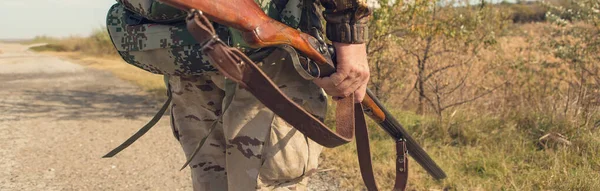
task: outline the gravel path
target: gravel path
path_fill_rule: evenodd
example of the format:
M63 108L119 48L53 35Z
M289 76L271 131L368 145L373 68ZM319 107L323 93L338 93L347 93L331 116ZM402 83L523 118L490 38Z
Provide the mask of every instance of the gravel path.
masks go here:
M189 174L188 170L181 172L177 170L185 161L179 145L173 137L166 117L152 130L124 152L112 159L102 159L101 156L119 144L151 118L161 104L148 98L141 90L102 71L94 70L56 58L40 55L27 51L27 47L13 44L0 44L0 48L3 52L0 56L0 170L0 190L191 190Z
M37 54L27 51L28 46L0 43L0 89L0 178L0 191L9 190L192 190L189 174L189 170L177 171L185 161L179 145L173 137L169 124L169 118L164 116L159 124L137 142L113 159L101 159L103 155L118 145L145 124L162 105L151 99L135 86L114 77L110 73L92 69L57 58ZM318 173L311 181L311 190L335 190L336 183L325 173Z

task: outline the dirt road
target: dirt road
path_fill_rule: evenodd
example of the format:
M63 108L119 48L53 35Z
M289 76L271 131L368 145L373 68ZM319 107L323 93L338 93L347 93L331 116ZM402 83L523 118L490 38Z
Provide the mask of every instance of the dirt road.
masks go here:
M177 171L184 162L184 157L169 127L169 119L165 118L145 136L114 159L102 159L101 156L119 144L151 118L153 113L157 111L160 104L150 99L136 87L118 79L106 72L91 69L53 57L44 56L28 52L25 46L10 44L0 44L0 89L0 190L191 190L189 171Z
M188 170L177 171L185 161L179 145L174 138L170 129L168 117L164 117L159 124L137 142L113 159L104 159L100 158L135 132L151 118L161 105L133 85L116 78L108 72L92 69L54 57L37 54L27 51L28 47L20 45L0 43L0 94L0 191L9 190L192 190ZM318 173L311 179L310 190L336 190L337 180L333 180L327 172Z

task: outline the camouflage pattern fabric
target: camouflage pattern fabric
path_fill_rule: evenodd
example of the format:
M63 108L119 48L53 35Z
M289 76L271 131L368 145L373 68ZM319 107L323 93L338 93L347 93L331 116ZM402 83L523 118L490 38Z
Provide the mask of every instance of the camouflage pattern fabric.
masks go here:
M204 55L200 51L200 46L186 29L185 23L173 24L169 25L153 24L127 25L126 21L127 17L125 6L117 4L111 8L107 17L107 27L111 38L117 50L124 60L128 63L150 72L158 74L173 75L196 75L208 71L217 71L208 62ZM217 30L222 31L227 29L219 25ZM222 34L227 32L219 32Z
M318 168L318 160L322 147L306 137L266 108L247 91L240 89L232 91L224 86L228 81L214 69L200 52L199 46L187 31L184 24L150 24L130 25L126 23L126 8L140 14L148 13L150 5L142 3L151 1L118 0L125 5L116 4L108 14L107 25L112 40L120 54L128 63L148 71L167 76L173 97L171 108L171 121L174 134L181 144L186 156L190 157L200 141L207 136L211 124L222 115L222 119L190 164L194 190L306 190L308 178ZM316 116L324 119L327 105L324 91L311 82L304 80L286 60L290 60L288 53L277 50L260 63L264 71L279 85L283 92ZM293 27L299 26L304 0L255 0L268 15ZM229 44L244 47L243 42L236 30L217 26L218 35ZM233 97L230 107L224 112L223 102L225 97Z
M125 6L128 9L152 21L166 23L164 22L182 21L186 17L187 13L178 9L174 8L156 0L118 0L116 1Z
M217 72L208 72L201 75L191 76L170 76L169 82L173 96L171 115L173 131L182 146L187 157L191 156L199 141L207 135L209 127L219 116L223 116L222 120L216 130L211 134L190 165L192 172L194 190L306 190L307 177L317 169L319 154L323 148L296 130L265 107L250 93L242 89L235 89L235 91L225 91L226 79ZM266 74L270 76L286 95L315 115L321 118L325 117L327 104L324 92L312 82L303 80L288 61L290 55L280 50L276 50L259 64ZM223 112L223 99L228 96L233 96L233 100L227 110Z
M111 8L107 16L107 28L112 41L121 57L128 63L142 69L156 74L173 75L198 75L205 72L216 71L200 51L200 46L187 30L184 22L166 24L152 23L131 25L127 23L129 11L148 17L151 13L169 15L168 11L164 12L157 10L175 9L155 0L117 0L121 2ZM257 0L262 9L270 16L292 27L297 27L300 23L302 0L271 1L267 0ZM244 42L239 31L215 23L215 27L220 38L230 45L249 50L248 46ZM170 17L162 15L166 18Z
M168 77L173 97L171 114L174 133L180 142L187 157L190 157L200 141L207 136L211 124L222 115L222 120L215 131L209 136L197 155L190 164L192 175L194 190L306 190L309 176L317 170L319 157L322 147L299 132L265 107L247 91L240 89L233 91L225 87L227 80L216 72L205 72L198 75L189 76L181 73ZM324 119L327 107L325 93L312 82L304 80L287 60L291 60L290 55L278 49L260 63L264 72L272 78L287 95L314 115ZM268 15L294 27L299 25L301 14L302 1L298 0L278 1L257 1ZM234 29L230 29L231 43L243 48L243 42ZM230 107L224 112L223 104L224 97L233 97Z

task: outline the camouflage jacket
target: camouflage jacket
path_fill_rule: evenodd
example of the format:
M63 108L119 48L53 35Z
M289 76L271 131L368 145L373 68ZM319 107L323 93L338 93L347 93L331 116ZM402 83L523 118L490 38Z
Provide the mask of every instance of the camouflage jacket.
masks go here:
M366 24L368 17L371 13L366 3L366 0L255 0L264 11L271 17L294 28L298 28L303 31L309 31L314 27L323 33L323 27L321 23L322 18L320 5L325 8L324 14L327 25L327 36L331 41L351 43L363 43L368 36ZM243 44L243 43L234 32L233 37L233 42Z
M143 24L130 24L131 18L126 14L128 9L139 13L146 14L150 11L157 11L153 4L158 2L147 0L116 0L120 3L112 7L107 17L107 27L115 47L124 60L133 65L152 73L168 75L196 75L208 71L215 71L201 52L198 44L188 32L184 24L157 24L150 22ZM304 31L315 28L323 33L321 6L325 8L324 15L327 22L327 34L342 34L341 37L350 32L342 30L352 28L353 24L359 25L358 20L366 20L368 13L365 3L361 0L255 0L260 7L271 17L294 28ZM231 46L246 47L238 31L234 29L215 24L219 37ZM145 18L153 21L164 21L179 16L184 17L181 11L176 10L165 14L158 14ZM342 29L338 32L330 29ZM162 13L166 11L158 10Z

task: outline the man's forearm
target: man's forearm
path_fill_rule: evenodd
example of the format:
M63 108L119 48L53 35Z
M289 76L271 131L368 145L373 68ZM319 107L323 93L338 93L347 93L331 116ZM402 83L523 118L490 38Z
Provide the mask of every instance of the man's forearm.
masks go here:
M336 50L337 58L337 69L335 73L328 77L316 79L314 82L321 87L330 95L336 97L345 97L354 94L355 102L361 102L365 95L370 75L365 44L368 38L368 20L371 13L364 0L319 0L326 9L323 14L327 25L326 30L327 38L332 41Z

